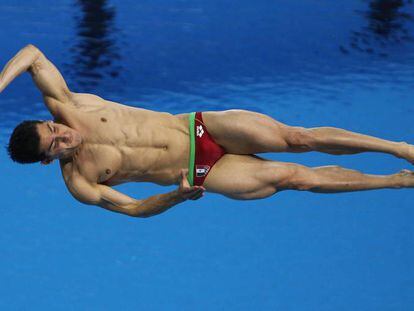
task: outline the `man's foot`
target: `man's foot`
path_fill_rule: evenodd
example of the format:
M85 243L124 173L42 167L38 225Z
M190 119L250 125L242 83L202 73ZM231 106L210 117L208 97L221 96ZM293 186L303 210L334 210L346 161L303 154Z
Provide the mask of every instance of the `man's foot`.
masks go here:
M411 171L407 169L404 169L400 171L393 176L397 177L397 185L401 187L414 187L414 171Z
M397 157L405 159L409 162L414 165L414 145L409 144L405 142L401 142L399 143L401 146L400 150L397 154Z

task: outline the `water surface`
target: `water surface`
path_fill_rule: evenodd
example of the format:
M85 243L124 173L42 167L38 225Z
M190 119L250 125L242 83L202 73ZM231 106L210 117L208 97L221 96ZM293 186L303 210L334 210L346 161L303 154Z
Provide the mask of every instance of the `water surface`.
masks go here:
M0 248L1 308L9 310L35 309L80 310L137 310L253 310L409 310L414 307L413 294L414 275L412 190L383 190L333 195L286 192L264 200L240 202L211 194L196 202L186 202L159 216L147 219L134 219L77 203L65 189L57 164L46 167L35 165L22 166L12 163L4 150L0 154L3 170ZM388 0L352 1L230 1L130 1L19 1L3 0L0 4L0 61L3 65L28 42L37 45L58 66L72 91L94 93L108 99L134 106L175 113L199 110L246 109L265 113L282 122L309 127L331 125L393 140L413 142L414 56L414 4L410 1ZM0 142L5 145L14 126L25 119L46 119L50 117L28 74L15 80L0 96ZM349 156L309 154L267 154L270 159L298 162L310 166L337 164L370 173L389 174L412 165L388 155L374 153ZM117 188L138 199L174 189L147 184L128 184Z

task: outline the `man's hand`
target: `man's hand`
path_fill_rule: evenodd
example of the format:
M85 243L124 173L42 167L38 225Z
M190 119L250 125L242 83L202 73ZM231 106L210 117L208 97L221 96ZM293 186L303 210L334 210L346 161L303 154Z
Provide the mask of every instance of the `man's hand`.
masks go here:
M31 75L36 85L42 93L47 107L54 116L58 115L58 107L62 104L70 103L72 94L68 88L62 76L58 70L37 47L29 44L18 52L4 67L0 74L0 93L18 76L24 72L28 71Z
M181 172L181 180L180 185L178 191L182 198L186 200L188 199L192 200L196 200L200 198L204 195L205 188L201 186L190 186L190 185L187 178L188 173L188 169L182 169Z
M12 81L19 75L30 68L39 56L35 49L32 45L28 45L22 49L6 64L4 68L0 74L0 93L6 88L8 84Z

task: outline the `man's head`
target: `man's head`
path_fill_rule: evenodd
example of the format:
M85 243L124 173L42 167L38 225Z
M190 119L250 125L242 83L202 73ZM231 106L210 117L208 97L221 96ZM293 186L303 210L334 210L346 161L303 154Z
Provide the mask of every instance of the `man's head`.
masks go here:
M82 143L82 138L79 132L65 125L48 121L43 121L31 120L23 122L16 127L11 135L8 147L8 152L12 160L21 163L28 163L41 162L46 165L56 159L62 159L70 157L76 149Z

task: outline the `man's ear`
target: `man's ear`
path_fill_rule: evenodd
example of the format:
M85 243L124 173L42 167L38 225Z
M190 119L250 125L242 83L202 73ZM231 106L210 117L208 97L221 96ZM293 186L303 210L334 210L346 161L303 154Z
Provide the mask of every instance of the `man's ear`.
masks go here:
M44 159L46 160L42 160L41 163L43 165L47 165L53 162L53 159Z

